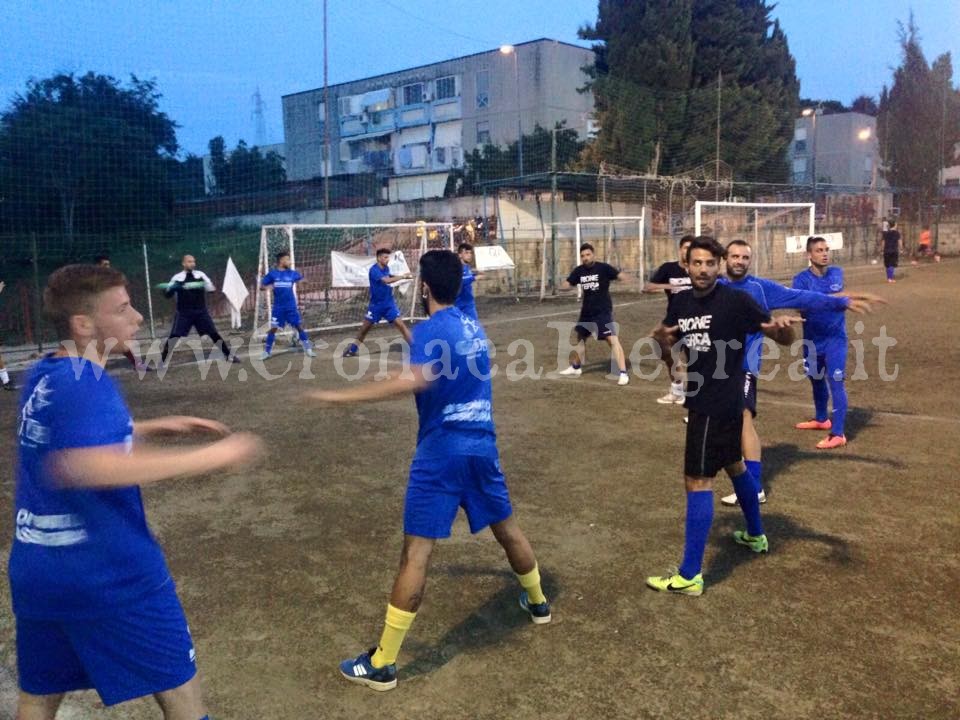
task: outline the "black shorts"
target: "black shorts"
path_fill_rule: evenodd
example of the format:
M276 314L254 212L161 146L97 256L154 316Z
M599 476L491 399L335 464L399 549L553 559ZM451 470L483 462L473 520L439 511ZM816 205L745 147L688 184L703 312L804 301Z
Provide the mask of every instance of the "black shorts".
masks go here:
M745 376L743 389L744 393L745 408L750 411L752 417L757 417L757 380L756 376L749 372L745 372Z
M899 257L899 252L884 252L883 255L884 267L898 267Z
M169 339L187 336L194 327L200 336L208 336L215 339L220 337L211 317L207 311L196 313L186 313L176 312L172 327L169 335Z
M743 418L742 413L732 417L719 417L705 415L691 410L688 414L684 470L685 475L696 477L714 477L723 468L742 460L741 437Z
M581 316L578 321L575 327L575 331L579 340L583 342L587 337L592 336L598 339L604 339L608 337L617 335L616 326L613 320L613 315L611 311L590 316Z

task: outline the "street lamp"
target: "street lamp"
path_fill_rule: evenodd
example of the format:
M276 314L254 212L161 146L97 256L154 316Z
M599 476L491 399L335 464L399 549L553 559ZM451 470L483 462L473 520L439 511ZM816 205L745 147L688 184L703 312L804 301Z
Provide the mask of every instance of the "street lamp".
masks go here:
M512 55L513 59L515 80L515 94L517 109L518 147L519 174L522 181L524 174L524 169L522 135L522 125L520 101L520 93L518 63L518 54L516 48L512 45L504 44L499 49L500 53L504 55Z

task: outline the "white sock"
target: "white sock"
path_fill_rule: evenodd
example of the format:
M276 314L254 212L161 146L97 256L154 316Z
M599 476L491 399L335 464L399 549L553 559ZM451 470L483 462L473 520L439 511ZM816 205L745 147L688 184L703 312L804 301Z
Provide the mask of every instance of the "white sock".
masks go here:
M671 394L678 396L682 396L684 392L684 382L671 382Z
M0 380L4 385L9 383L10 380L8 372L5 368L0 371Z

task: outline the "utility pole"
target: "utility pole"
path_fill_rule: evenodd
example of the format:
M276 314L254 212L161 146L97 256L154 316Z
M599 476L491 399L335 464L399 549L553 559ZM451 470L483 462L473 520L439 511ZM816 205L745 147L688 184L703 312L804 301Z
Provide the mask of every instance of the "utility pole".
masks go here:
M941 123L939 137L939 151L937 163L937 203L936 218L933 237L933 249L935 253L939 251L939 228L941 217L942 208L945 201L943 196L944 178L944 174L943 170L945 159L945 130L947 111L947 99L948 81L945 75L942 90L942 110Z
M715 168L715 200L719 201L720 153L721 121L721 105L722 83L722 71L718 70L717 95L716 128L716 136L715 143L716 147Z
M329 127L330 113L328 77L328 61L327 0L323 0L323 48L324 122L323 173L324 203L324 224L329 223L329 166L331 161L330 144L330 131Z
M557 295L557 263L558 243L556 227L557 198L557 128L555 125L551 133L552 142L551 143L551 240L552 256L553 260L551 266L551 283L553 290L553 295Z

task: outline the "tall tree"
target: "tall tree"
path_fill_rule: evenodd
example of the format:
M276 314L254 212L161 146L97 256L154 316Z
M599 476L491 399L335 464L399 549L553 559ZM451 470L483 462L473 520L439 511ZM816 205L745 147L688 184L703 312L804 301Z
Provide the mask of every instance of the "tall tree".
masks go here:
M876 99L868 95L860 95L853 100L850 108L852 111L876 117L879 111L879 108Z
M81 77L63 73L44 80L30 80L25 93L14 97L11 108L0 116L0 180L5 201L2 221L9 227L50 228L52 219L70 238L75 230L94 231L155 225L167 216L171 201L164 161L177 153L176 124L157 108L160 98L154 82L132 76L126 88L114 78L89 72Z
M799 86L784 31L769 17L773 8L763 0L644 0L628 3L617 0L599 0L597 25L580 29L581 37L595 41L596 63L588 70L601 128L594 150L604 161L661 174L673 174L716 161L719 98L720 160L733 167L737 177L748 180L784 180L787 173L785 151L791 138L798 105Z
M907 25L899 24L899 36L902 52L900 65L894 71L893 82L889 90L885 87L881 96L878 119L878 134L885 168L884 175L892 186L901 190L897 200L901 207L913 213L927 209L937 196L940 169L952 161L954 145L960 140L960 93L953 87L951 59L949 53L939 56L931 68L924 56L920 43L918 30L911 15Z

